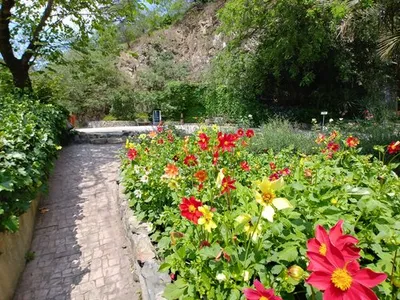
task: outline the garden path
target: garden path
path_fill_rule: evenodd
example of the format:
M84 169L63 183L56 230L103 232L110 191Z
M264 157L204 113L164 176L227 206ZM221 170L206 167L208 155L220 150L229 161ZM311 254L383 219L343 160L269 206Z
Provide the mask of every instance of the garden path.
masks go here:
M31 251L35 253L35 258L28 263L19 283L14 300L44 300L48 299L57 300L69 299L80 300L106 300L110 299L125 300L135 300L140 299L139 291L140 284L135 281L132 273L128 247L128 242L125 238L117 206L117 181L119 163L116 156L119 145L98 145L84 144L69 146L62 150L54 171L50 179L49 192L46 198L42 200L39 216L37 220Z

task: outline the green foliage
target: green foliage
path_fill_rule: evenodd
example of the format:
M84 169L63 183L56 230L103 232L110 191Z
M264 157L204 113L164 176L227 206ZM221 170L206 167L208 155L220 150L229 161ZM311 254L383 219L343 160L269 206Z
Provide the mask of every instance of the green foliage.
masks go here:
M310 154L315 153L315 148L313 142L315 138L308 132L301 132L296 124L291 123L287 120L278 118L272 118L262 125L258 137L251 146L251 150L258 153L265 151L272 150L276 152L280 151L289 147L301 153Z
M48 176L57 153L61 137L65 130L67 116L64 110L57 106L49 104L41 104L37 101L30 99L26 96L22 97L14 94L0 94L0 101L0 142L0 231L9 231L14 232L18 230L18 217L30 207L31 202L42 188L44 183Z
M398 279L400 264L394 258L400 244L400 181L393 171L397 164L385 164L381 161L361 154L359 148L349 146L346 142L347 137L335 132L318 145L318 152L312 155L296 154L290 148L276 152L270 149L267 153L253 154L246 146L258 141L258 135L251 139L244 135L235 138L231 151L223 151L223 138L216 127L214 131L203 128L199 131L209 137L206 147L199 148L200 135L180 138L169 130L152 136L141 135L137 144L127 141L126 150L122 152L123 183L131 206L139 218L152 222L154 230L153 238L157 243L158 253L164 260L159 270L174 274L175 280L166 289L164 295L167 299L244 299L243 288L250 286L255 279L259 279L267 288L272 288L284 299L322 299L321 292L309 289L304 281L309 275L306 271L295 278L289 271L292 266L305 270L309 262L306 258L307 240L315 236L315 229L318 224L330 229L340 219L344 220L344 233L354 235L358 240L357 246L361 249L360 266L388 274L388 279L373 290L379 299L388 300L398 293L398 288L391 282L393 274ZM184 198L196 197L203 210L198 209L200 219L189 221L193 215L184 214ZM279 198L272 202L275 212L273 220L266 220L263 212L266 206L271 206L270 197ZM224 193L225 186L223 180L229 177L233 180L234 189ZM198 162L193 165L187 164L187 155L194 154ZM207 172L200 186L198 171ZM268 176L281 177L278 181L267 182ZM196 209L187 205L187 212L197 213ZM216 149L220 152L216 164L214 153ZM250 169L243 169L242 162L247 162ZM205 205L212 209L206 217ZM332 143L339 147L335 151L331 150ZM286 198L291 206L281 204L286 202L282 198ZM213 221L215 226L205 227Z
M381 62L376 52L376 48L379 37L377 16L353 18L349 25L346 21L352 13L345 2L337 1L320 2L304 0L300 1L286 0L282 1L238 0L230 0L218 14L222 24L220 30L231 39L225 50L214 60L210 81L210 90L207 99L207 109L211 112L227 114L232 117L249 113L254 114L256 120L264 117L262 107L269 108L273 106L320 109L325 109L337 113L341 112L349 115L356 114L365 109L366 101L385 105L384 87L389 90L394 88L394 74L391 66ZM352 34L342 38L338 37L339 30L350 32L350 27Z

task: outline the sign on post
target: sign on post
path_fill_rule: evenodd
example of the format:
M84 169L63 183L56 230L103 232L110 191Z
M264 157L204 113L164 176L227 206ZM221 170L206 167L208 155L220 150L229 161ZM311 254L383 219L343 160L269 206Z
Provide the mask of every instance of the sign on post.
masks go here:
M162 121L161 116L161 110L153 110L152 117L153 121L153 125L157 125Z

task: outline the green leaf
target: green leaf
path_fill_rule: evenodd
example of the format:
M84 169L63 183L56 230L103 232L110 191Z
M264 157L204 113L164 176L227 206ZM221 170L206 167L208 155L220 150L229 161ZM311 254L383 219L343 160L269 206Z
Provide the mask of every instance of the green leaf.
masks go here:
M187 285L182 279L179 279L172 284L168 284L165 289L163 295L167 300L171 300L180 299L178 298L185 294L184 293L186 289Z
M169 270L171 266L170 265L169 263L165 263L165 262L161 264L159 268L159 272L165 272Z
M19 226L19 218L15 216L13 216L9 218L4 220L1 225L9 231L12 232L16 232L18 230Z
M278 253L278 256L279 260L283 260L289 262L295 261L298 256L298 252L297 247L293 246L291 246L284 249L284 250Z

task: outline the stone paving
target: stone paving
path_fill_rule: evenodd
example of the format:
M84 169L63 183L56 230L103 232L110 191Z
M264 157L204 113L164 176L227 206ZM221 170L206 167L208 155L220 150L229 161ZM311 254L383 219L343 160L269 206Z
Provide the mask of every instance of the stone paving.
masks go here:
M110 299L125 300L140 300L140 284L135 281L130 258L129 248L123 231L117 204L117 193L118 159L116 155L120 145L95 145L85 144L69 146L63 149L50 179L48 195L43 199L40 205L41 209L36 225L31 250L35 252L35 258L28 263L19 283L14 300L64 300L68 299L85 300L106 300Z

